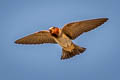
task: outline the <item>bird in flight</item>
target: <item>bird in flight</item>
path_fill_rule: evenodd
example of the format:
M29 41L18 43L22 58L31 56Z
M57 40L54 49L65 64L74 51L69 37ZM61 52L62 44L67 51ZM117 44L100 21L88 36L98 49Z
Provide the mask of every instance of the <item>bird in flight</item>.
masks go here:
M49 30L45 30L34 33L30 35L24 37L15 41L16 44L42 44L46 43L59 44L62 48L62 53L61 60L68 59L76 55L78 55L82 53L87 49L83 47L81 47L72 42L72 40L76 39L76 38L82 34L91 30L95 28L96 28L101 25L109 19L107 18L97 18L99 19L83 20L85 21L72 22L65 25L64 26L63 28L53 27L49 28Z

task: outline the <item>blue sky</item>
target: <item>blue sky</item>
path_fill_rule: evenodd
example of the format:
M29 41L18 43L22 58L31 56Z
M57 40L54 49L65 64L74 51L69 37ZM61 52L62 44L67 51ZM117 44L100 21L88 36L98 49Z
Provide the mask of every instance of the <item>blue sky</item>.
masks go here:
M120 26L119 28L120 22L120 4L119 6L120 1L118 0L0 0L0 38L0 80L119 80L120 78L120 56L120 36L119 38L120 30ZM76 56L68 60L61 61L60 59L62 51L61 52L61 47L57 45L46 44L42 45L20 45L14 44L15 40L35 32L42 30L47 30L49 27L54 26L61 27L65 24L74 21L97 18L101 18L102 17L106 17L110 20L100 27L94 30L84 34L77 38L74 42L75 43L83 47L85 47L88 49L82 55Z

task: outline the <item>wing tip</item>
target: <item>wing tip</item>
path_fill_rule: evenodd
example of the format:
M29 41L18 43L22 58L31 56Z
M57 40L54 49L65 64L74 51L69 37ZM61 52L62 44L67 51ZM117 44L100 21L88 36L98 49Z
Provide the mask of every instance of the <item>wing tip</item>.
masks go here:
M110 19L108 18L98 18L99 20L103 20L105 22Z
M109 20L109 18L102 18L102 23L103 21L102 25L103 24Z
M98 18L93 20L97 20L100 21L99 25L98 26L102 25L103 24L109 20L109 18Z
M22 39L19 39L13 42L16 44L29 44L22 41L20 40Z
M108 18L102 18L106 21L110 19Z
M13 42L15 43L16 44L17 44L17 40Z
M15 44L23 44L19 42L19 40L14 41Z

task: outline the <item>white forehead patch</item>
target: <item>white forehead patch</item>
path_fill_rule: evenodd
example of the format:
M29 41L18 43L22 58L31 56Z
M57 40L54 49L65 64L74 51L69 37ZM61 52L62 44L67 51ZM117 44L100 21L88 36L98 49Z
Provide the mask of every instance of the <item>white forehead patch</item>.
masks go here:
M52 29L57 28L53 26L48 29Z
M48 29L53 29L55 27L51 27Z

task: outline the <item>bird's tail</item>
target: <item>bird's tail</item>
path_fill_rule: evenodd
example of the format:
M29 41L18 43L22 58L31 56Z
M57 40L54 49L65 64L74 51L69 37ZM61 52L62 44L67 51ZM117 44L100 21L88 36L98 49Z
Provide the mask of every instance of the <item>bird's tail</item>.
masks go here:
M71 51L67 51L63 49L62 50L62 54L61 58L62 60L70 58L76 55L78 55L82 53L86 50L86 48L80 47L76 45L73 45L76 47L70 52Z

